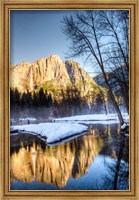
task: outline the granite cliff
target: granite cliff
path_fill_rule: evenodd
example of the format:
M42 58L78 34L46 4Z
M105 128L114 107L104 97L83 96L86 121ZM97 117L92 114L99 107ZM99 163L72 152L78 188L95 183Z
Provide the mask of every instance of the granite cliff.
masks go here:
M65 88L68 86L72 86L79 87L83 90L89 90L93 87L97 86L97 85L87 73L81 68L80 64L70 60L68 60L65 62L62 61L59 56L55 55L52 55L52 56L38 60L31 64L31 63L27 62L23 62L13 67L10 67L10 72L11 76L10 83L12 88L16 88L21 92L26 92L27 90L31 91L35 89L41 85L50 85L50 84L56 87L60 87Z
M85 102L90 103L95 102L99 95L102 96L102 92L106 94L106 89L101 88L102 91L100 95L100 88L94 80L90 77L88 73L83 70L79 63L72 61L73 60L62 61L58 55L52 55L48 57L40 59L31 64L31 63L27 62L23 62L15 66L10 67L10 85L13 90L16 88L21 94L29 92L32 93L35 91L36 93L40 91L41 87L42 89L43 87L44 93L50 93L53 99L60 101L60 99L64 98L64 95L67 99L67 93L69 96L73 96L73 92L75 96L80 96Z

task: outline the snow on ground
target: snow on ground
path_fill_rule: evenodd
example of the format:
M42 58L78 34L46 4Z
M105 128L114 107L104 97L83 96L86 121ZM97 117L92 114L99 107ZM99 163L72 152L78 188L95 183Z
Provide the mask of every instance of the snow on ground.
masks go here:
M117 114L107 114L109 115L103 114L92 114L88 115L79 115L68 117L61 118L55 119L53 120L57 122L62 121L75 121L79 123L79 122L83 122L84 120L84 123L90 123L90 122L94 124L95 123L103 123L101 124L109 123L107 124L113 123L117 123L119 122ZM129 119L129 117L127 113L122 113L122 115L124 119L124 120L126 123Z
M121 126L121 130L123 130L127 128L127 123L125 123Z
M36 118L30 118L32 117L28 118L19 118L19 121L36 121Z
M29 123L35 122L37 119L32 117L28 118L21 118L15 119L11 118L10 121L12 123L18 122Z
M24 125L12 126L11 128L13 132L14 133L10 135L14 135L23 131L27 132L28 134L32 134L36 135L41 138L46 137L47 139L47 143L51 143L58 142L69 137L73 137L73 136L81 134L86 132L88 128L87 126L83 125L84 124L110 124L119 123L118 117L117 114L107 114L109 115L103 114L93 114L89 115L79 115L68 117L63 118L53 119L54 122L52 123L48 123L32 124ZM127 113L122 113L125 123L129 121L129 117Z
M26 131L31 134L39 134L42 136L40 137L46 136L47 138L47 143L51 143L62 140L62 139L75 135L82 133L86 131L87 131L88 127L80 124L76 124L62 123L41 123L39 124L34 124L26 125L14 126L12 127L13 131L15 129L21 131Z
M114 124L118 124L119 122L119 120L112 120L98 121L90 121L92 120L88 121L72 121L68 120L70 121L62 120L58 121L58 120L55 122L62 122L73 123L84 124L88 125L93 124L105 124L103 125L108 124L106 125Z

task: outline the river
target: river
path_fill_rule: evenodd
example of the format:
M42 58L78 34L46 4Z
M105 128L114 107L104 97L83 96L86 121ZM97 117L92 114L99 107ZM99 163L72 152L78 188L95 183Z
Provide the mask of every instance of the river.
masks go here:
M82 135L69 141L58 144L53 144L53 146L49 146L35 136L28 135L16 136L12 136L10 142L11 146L10 151L10 190L129 190L129 137L121 135L119 124L90 124L91 129L84 135Z

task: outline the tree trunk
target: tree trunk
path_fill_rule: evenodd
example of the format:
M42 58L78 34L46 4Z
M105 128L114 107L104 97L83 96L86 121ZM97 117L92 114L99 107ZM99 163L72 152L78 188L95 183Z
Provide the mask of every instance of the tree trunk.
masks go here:
M117 104L117 103L114 96L111 88L109 83L107 79L107 77L103 68L104 67L101 68L102 70L105 82L107 85L109 90L111 101L112 99L113 105L118 115L119 120L121 125L125 124L124 123L123 116L122 118L121 112L118 105Z
M114 181L113 190L117 190L117 186L118 178L120 170L120 165L122 157L125 144L125 139L124 138L122 135L123 138L121 138L120 147L120 148L117 161L115 172Z
M98 88L101 94L101 96L103 100L104 108L107 116L108 112L107 107L107 101L106 103L104 95L102 91L99 87L98 85Z
M126 109L129 115L129 95L124 86L122 84L121 87L123 91L123 96L125 104Z
M100 49L100 48L97 36L96 31L94 27L94 23L93 26L94 35L96 42L99 55L100 61L98 58L95 53L94 57L96 58L96 59L102 71L104 78L106 84L107 84L110 94L110 96L116 111L117 112L120 123L122 126L124 123L124 121L120 111L119 106L118 106L114 96L111 88L106 75L104 68L102 56Z

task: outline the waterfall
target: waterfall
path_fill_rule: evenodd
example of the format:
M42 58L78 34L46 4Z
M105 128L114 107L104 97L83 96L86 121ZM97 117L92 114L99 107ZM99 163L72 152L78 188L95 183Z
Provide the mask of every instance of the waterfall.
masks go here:
M33 91L33 79L32 72L32 68L31 66L30 79L30 90Z

